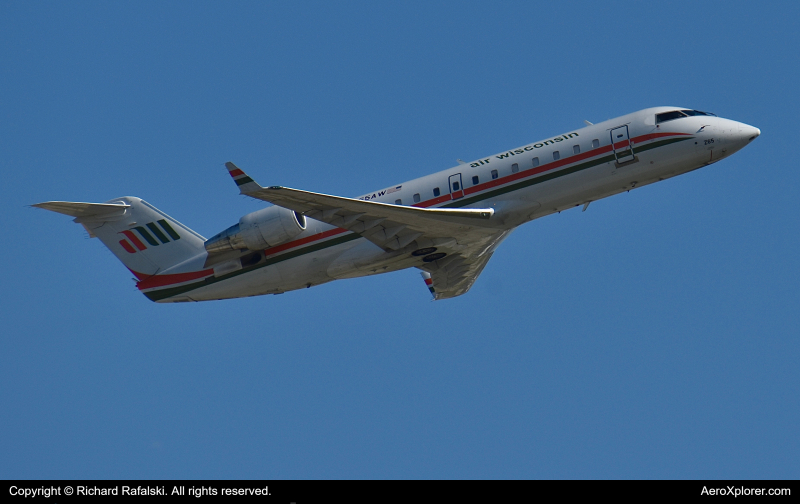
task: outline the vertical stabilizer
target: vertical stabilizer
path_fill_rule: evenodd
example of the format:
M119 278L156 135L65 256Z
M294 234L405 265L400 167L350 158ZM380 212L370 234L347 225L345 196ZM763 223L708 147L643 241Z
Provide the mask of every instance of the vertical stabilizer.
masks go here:
M81 223L91 236L99 238L112 253L141 280L151 276L169 271L175 273L190 271L197 268L195 263L202 264L206 254L204 247L204 238L157 209L140 198L132 197L121 197L103 204L71 202L50 202L40 203L32 206L76 217L73 222Z

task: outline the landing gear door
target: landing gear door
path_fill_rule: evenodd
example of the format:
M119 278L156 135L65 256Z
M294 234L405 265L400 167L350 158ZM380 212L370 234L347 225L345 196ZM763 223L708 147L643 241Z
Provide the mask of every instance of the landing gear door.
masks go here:
M615 128L610 131L611 141L616 161L616 166L619 167L638 161L633 149L633 143L630 139L628 127L627 124L619 127Z
M455 200L463 197L464 193L463 186L460 173L449 176L449 184L451 196L451 199Z

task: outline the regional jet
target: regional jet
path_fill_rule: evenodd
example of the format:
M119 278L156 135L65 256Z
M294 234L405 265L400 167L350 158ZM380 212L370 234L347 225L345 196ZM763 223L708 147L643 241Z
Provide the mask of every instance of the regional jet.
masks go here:
M272 205L241 217L238 222L208 240L138 197L121 197L102 203L52 201L32 205L71 216L115 254L137 279L137 288L151 300L164 303L212 300L281 293L345 279L417 267L435 300L458 297L470 289L501 242L517 227L526 222L591 202L695 170L730 156L760 135L760 129L702 111L677 107L650 108L582 128L468 162L460 161L455 167L353 198L336 196L278 186L263 187L233 163L225 164L240 193Z

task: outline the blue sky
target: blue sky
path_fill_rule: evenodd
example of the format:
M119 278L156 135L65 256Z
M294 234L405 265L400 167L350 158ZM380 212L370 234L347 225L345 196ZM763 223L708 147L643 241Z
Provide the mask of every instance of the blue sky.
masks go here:
M800 301L798 272L800 177L796 151L800 38L797 2L777 2L768 9L729 1L649 3L419 2L216 2L3 2L0 6L0 149L5 285L0 294L3 325L0 359L0 475L7 478L796 478L800 476ZM284 295L180 305L157 305L138 293L125 267L70 219L26 206L46 200L104 201L124 194L141 197L208 237L263 205L238 195L222 164L231 159L260 182L353 196L450 167L460 158L470 160L650 106L675 105L711 111L761 128L761 138L729 159L692 173L526 224L507 238L468 295L433 304L417 270L336 282Z

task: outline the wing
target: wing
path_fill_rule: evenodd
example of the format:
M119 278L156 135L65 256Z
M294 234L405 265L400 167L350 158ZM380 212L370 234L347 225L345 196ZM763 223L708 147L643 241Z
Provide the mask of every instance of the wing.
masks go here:
M510 231L501 228L491 219L494 213L493 209L429 209L389 204L328 195L277 186L263 188L232 163L226 163L229 172L239 187L242 194L302 213L308 217L357 233L386 251L420 258L417 267L431 273L436 290L435 299L441 299L458 296L468 291L485 265L494 249Z

